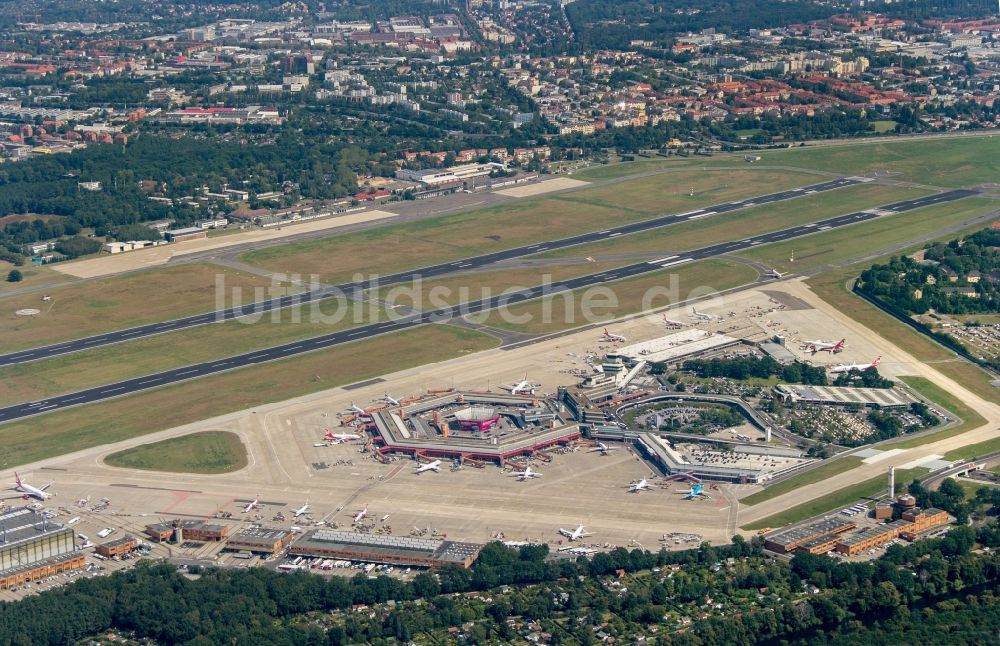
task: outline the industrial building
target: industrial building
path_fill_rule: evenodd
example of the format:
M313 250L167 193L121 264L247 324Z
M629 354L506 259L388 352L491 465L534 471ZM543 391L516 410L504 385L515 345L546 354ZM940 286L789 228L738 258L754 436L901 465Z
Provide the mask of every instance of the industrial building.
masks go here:
M836 536L858 527L853 521L835 517L830 517L788 529L782 530L765 537L765 548L780 554L791 553L809 544L813 545L813 552L818 545L827 545L832 539L836 544Z
M231 530L231 526L218 523L210 523L200 520L173 520L145 526L145 533L158 542L173 540L180 542L187 540L205 542L219 542L225 539Z
M902 519L865 529L853 534L839 538L835 548L838 553L849 556L853 556L874 548L879 547L900 536L903 530L912 524Z
M73 529L49 519L34 509L25 506L12 508L0 515L0 590L9 589L32 581L63 572L83 568L85 564L85 556L76 549Z
M119 557L130 553L139 548L139 540L129 534L115 540L99 545L95 548L95 552L107 558Z
M876 388L817 386L778 384L773 388L776 395L782 402L795 403L829 405L858 405L868 407L886 409L909 407L916 399L904 392L893 388Z
M289 549L289 555L313 557L326 557L373 563L434 568L446 565L456 565L467 568L475 561L484 545L479 544L422 538L372 534L366 534L328 529L316 529L308 532Z
M461 182L475 178L488 176L495 171L506 171L506 165L491 162L483 164L470 164L444 169L435 169L419 170L401 169L396 171L395 176L399 179L409 181L418 182L427 186L436 186L456 182Z
M685 360L736 346L742 343L740 339L695 328L691 328L655 339L622 347L607 355L610 359L614 356L621 357L630 366L641 361L653 363L664 363L670 366L677 366Z
M225 550L250 552L257 554L273 554L279 552L290 544L295 535L289 530L274 528L252 527L240 531L228 539L225 546Z

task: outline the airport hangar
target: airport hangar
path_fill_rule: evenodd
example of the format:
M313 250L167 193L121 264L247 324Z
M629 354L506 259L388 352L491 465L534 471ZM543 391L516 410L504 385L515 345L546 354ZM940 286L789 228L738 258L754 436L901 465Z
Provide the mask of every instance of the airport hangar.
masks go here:
M76 548L74 529L53 521L37 510L30 507L14 507L0 514L0 583L0 590L6 590L60 573L85 568L85 554Z

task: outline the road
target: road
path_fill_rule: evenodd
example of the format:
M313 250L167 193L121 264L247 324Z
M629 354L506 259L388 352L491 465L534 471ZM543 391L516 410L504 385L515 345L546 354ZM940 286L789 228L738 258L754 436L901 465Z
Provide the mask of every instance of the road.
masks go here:
M766 244L784 241L818 232L851 225L887 215L961 199L976 194L970 190L954 190L944 193L898 202L873 209L848 214L736 241L721 243L647 262L642 262L594 274L586 275L476 301L436 310L416 313L394 320L383 321L225 358L199 363L28 403L17 404L0 409L0 424L66 408L97 402L195 378L280 359L432 323L443 322L466 315L500 308L562 292L606 283ZM539 246L549 247L547 242L530 246L537 251ZM453 267L466 261L446 265Z
M857 177L843 177L815 184L707 207L685 213L664 215L652 219L561 239L527 245L379 277L377 285L382 286L412 282L445 275L475 270L498 262L642 232L755 206L759 206L854 185L873 180ZM364 280L325 287L307 292L171 320L143 325L1 355L0 366L30 362L208 324L221 322L301 305L334 297L349 296L360 299L364 290L376 286Z

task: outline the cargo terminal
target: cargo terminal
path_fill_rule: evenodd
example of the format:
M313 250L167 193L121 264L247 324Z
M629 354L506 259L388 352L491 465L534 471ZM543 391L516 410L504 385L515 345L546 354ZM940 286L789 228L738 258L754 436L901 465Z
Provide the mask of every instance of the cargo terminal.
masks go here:
M296 556L335 558L363 562L433 568L448 565L456 565L467 569L477 557L484 546L479 544L424 538L360 533L322 528L306 532L289 550L289 555Z

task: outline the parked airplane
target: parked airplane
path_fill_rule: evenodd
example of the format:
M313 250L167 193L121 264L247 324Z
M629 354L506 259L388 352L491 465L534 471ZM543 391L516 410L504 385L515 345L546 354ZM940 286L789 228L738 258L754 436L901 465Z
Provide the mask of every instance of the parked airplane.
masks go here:
M676 490L676 493L680 493L685 494L685 499L688 500L702 497L709 498L709 496L702 491L704 485L701 483L697 483L687 490Z
M606 455L615 450L602 442L598 442L596 447L591 448L589 452L599 452L603 455Z
M243 510L243 513L248 513L255 509L259 506L259 493L255 498L246 505Z
M392 397L388 392L385 392L383 398L386 403L392 406L399 406L400 402Z
M780 272L777 270L772 268L770 271L765 274L766 277L771 278L779 279L789 274L786 272Z
M441 464L441 460L434 460L432 462L418 466L415 472L417 474L429 471L439 472Z
M353 440L361 439L361 435L348 433L334 433L331 431L327 430L323 439L331 443L336 444L344 443Z
M607 328L604 328L602 336L602 340L612 342L623 342L627 340L625 336L618 334L610 333Z
M692 307L692 313L694 317L700 320L707 321L711 321L715 320L719 318L718 316L702 312L697 312L696 308Z
M293 517L297 518L298 517L306 513L309 509L309 505L308 500L304 505L293 512Z
M591 536L591 533L584 531L584 525L580 525L574 530L567 530L559 527L559 533L566 537L571 541L577 540L583 537Z
M676 329L684 327L686 325L680 321L667 318L665 314L662 316L664 324L671 329Z
M840 353L845 347L846 339L842 339L837 342L830 342L819 340L810 341L805 343L803 349L804 349L813 353L820 352Z
M527 376L526 374L523 380L515 384L501 384L501 388L509 391L512 395L525 394L529 395L534 394L536 386L528 380Z
M355 515L352 520L352 523L356 524L368 516L368 509L367 505Z
M516 471L508 474L509 476L513 476L518 477L518 481L523 481L531 479L537 477L541 477L543 474L533 471L532 470L530 465L527 465L523 471Z
M357 407L356 403L352 400L349 410L356 415L363 416L370 415L365 409L358 406Z
M23 493L28 496L41 500L45 500L53 496L54 494L46 493L46 490L50 487L52 483L48 483L40 487L33 487L22 480L15 471L15 490Z
M637 482L631 484L628 490L631 493L635 493L643 491L647 491L651 490L650 486L646 479L642 479Z
M829 372L833 374L837 374L849 372L855 370L863 371L869 368L877 367L880 364L882 356L878 356L875 360L868 364L841 364L830 368Z

